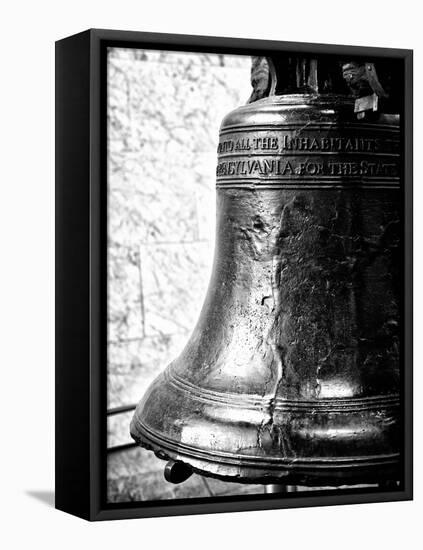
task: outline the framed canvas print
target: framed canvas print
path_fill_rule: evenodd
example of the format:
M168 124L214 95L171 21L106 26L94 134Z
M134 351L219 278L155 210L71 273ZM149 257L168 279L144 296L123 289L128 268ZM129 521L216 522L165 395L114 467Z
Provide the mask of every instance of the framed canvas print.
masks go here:
M412 499L412 51L406 50L96 30L90 30L56 42L56 508L92 520L402 500Z

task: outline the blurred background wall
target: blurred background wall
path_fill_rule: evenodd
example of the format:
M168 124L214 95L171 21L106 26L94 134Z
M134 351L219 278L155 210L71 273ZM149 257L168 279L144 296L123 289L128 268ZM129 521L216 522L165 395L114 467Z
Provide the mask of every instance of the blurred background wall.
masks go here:
M130 443L129 424L133 411L125 409L137 403L151 382L183 348L197 319L208 286L214 249L216 152L220 122L226 113L247 102L250 92L250 57L111 48L108 55L108 381L108 497L110 501L140 500L264 491L261 486L230 484L194 476L181 485L173 486L163 479L164 462L140 448L124 449L120 446Z

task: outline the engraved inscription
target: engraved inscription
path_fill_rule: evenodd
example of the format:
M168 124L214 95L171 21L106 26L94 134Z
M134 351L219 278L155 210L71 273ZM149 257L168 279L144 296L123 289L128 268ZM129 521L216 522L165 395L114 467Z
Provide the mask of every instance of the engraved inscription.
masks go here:
M313 152L317 151L336 152L377 152L381 150L381 140L377 138L364 138L356 137L352 138L338 137L292 137L284 134L281 138L268 136L253 138L242 138L237 140L229 139L220 142L218 146L218 154L242 151L252 151L256 150L267 151L309 151Z
M357 162L311 161L299 162L294 159L284 160L252 159L254 160L227 161L221 162L217 165L216 172L217 177L226 176L296 176L316 176L320 175L331 176L359 176L382 177L397 177L399 174L397 163L379 161L375 162L371 162L364 160Z
M216 172L218 180L259 179L268 181L281 179L286 180L299 179L312 180L321 178L327 180L351 179L355 181L360 178L387 179L398 180L400 175L399 162L399 144L398 135L393 133L388 137L357 135L357 131L349 135L339 135L339 127L336 131L328 132L268 131L258 129L250 132L232 132L223 134L218 147L218 161Z

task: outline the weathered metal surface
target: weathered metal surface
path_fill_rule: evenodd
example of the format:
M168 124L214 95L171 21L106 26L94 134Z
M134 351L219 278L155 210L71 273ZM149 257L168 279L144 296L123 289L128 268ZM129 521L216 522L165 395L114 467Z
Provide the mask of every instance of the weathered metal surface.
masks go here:
M138 406L130 427L133 439L156 452L157 456L187 463L194 471L232 481L313 485L366 483L399 478L399 405L400 212L399 117L392 115L357 121L351 99L313 94L293 94L265 98L235 110L222 121L217 168L217 240L212 278L200 319L182 354L154 382Z

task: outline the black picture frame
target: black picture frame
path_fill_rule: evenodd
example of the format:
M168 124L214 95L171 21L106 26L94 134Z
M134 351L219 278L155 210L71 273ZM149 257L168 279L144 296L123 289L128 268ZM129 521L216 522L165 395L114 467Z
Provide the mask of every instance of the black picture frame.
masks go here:
M285 42L92 29L56 42L56 422L56 508L89 520L100 520L330 505L412 500L412 433L413 429L412 376L412 65L412 50ZM268 55L277 51L395 58L403 61L405 80L403 115L404 247L403 370L402 405L404 432L404 450L403 455L404 483L400 490L337 490L326 493L317 490L311 494L257 495L117 504L107 504L105 496L106 474L106 337L107 333L106 306L107 269L106 260L107 219L106 204L106 53L109 46L255 55Z

